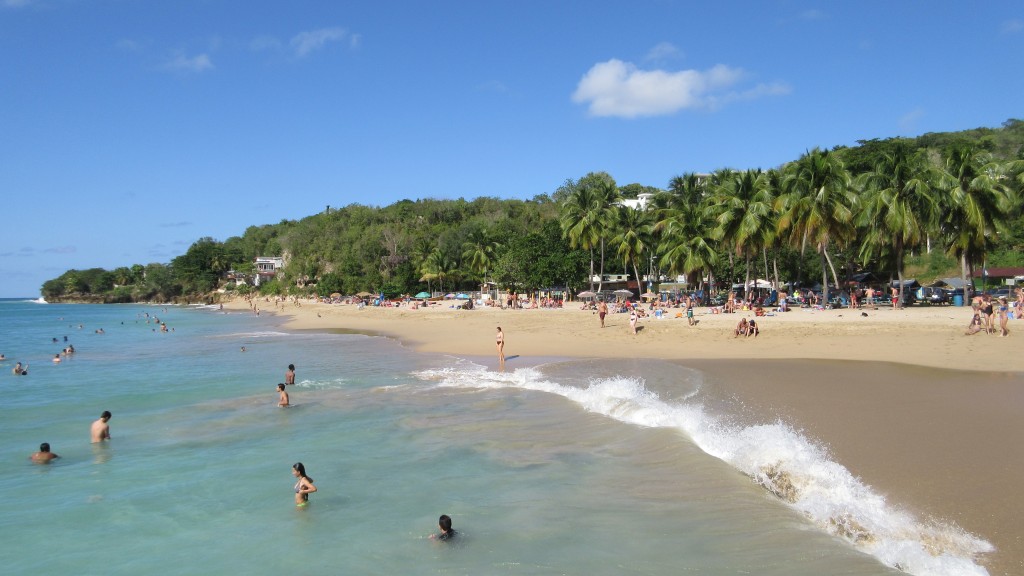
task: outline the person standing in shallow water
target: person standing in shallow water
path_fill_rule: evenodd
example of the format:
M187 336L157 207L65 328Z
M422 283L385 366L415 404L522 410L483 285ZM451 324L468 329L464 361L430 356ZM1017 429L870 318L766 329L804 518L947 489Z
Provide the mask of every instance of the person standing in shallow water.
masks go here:
M499 325L497 328L496 341L496 345L499 361L499 363L503 365L505 361L504 349L505 339L502 329Z
M292 470L292 475L298 479L294 487L295 493L295 502L297 507L304 507L308 505L309 498L307 494L318 491L313 483L313 479L307 476L303 464L299 462L293 465Z
M277 389L279 394L279 398L278 407L286 407L290 406L289 396L285 389L286 388L285 384L281 383L277 385Z
M285 385L295 385L295 368L294 364L289 364L285 376Z
M99 419L93 422L91 429L91 439L92 443L98 443L111 439L108 421L112 416L109 411L104 411Z

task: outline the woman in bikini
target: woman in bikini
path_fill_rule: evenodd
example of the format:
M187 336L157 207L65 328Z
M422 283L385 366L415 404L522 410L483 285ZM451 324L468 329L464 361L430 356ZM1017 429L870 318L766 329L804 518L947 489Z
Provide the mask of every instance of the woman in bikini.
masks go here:
M298 479L295 485L295 501L297 507L304 507L308 505L308 494L318 490L313 483L313 479L307 476L303 464L300 462L294 464L292 468L292 475Z
M500 326L497 328L496 341L496 345L499 361L502 365L504 363L505 359L504 351L503 350L505 341L503 332Z

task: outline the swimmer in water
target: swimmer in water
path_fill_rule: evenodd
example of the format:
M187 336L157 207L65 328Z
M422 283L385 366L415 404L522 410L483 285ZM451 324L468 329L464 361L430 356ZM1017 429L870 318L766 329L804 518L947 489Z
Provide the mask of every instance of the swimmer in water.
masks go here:
M32 454L29 459L36 463L47 463L59 457L56 453L51 452L49 443L43 442L40 446L39 451Z
M278 407L287 407L290 405L289 400L289 396L285 389L285 384L280 383L276 386L279 393L279 398Z
M438 526L440 532L437 534L431 534L429 538L444 541L453 539L458 534L452 527L452 522L450 516L446 515L441 515L439 519Z

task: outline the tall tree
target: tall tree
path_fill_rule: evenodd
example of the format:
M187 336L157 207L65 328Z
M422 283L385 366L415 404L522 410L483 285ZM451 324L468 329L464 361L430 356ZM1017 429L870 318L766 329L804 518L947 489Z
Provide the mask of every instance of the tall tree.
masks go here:
M962 143L947 148L944 158L944 167L938 186L942 193L943 210L942 231L946 241L948 253L960 259L965 303L969 298L967 280L976 262L983 257L990 246L994 235L1005 224L1007 216L1012 210L1016 196L1005 177L1007 165L993 160L992 155L972 144Z
M787 234L791 243L802 251L810 244L814 246L821 259L823 299L827 304L829 297L827 273L831 269L834 281L838 286L838 278L829 256L828 249L832 243L843 242L852 233L855 198L851 189L851 178L840 159L834 153L815 148L785 167L782 182L783 192L775 202L779 213L779 232Z
M751 262L752 257L769 244L774 236L775 225L772 190L766 173L758 169L752 169L741 172L731 172L718 182L709 200L709 215L714 223L712 238L726 242L737 256L743 257L746 265L744 298L749 297Z
M857 179L858 186L863 188L859 217L865 236L860 255L863 262L878 257L883 250L892 249L899 286L898 306L902 306L904 301L904 256L906 251L924 241L930 228L938 221L938 205L930 184L934 180L931 166L923 153L914 151L904 142L898 142L888 151L883 153L870 171L862 174Z
M642 289L638 266L639 259L648 248L650 227L648 213L642 210L625 206L619 206L614 210L616 235L611 239L612 246L616 249L616 253L622 260L624 266L631 266L638 285Z
M661 239L657 251L660 256L660 266L673 275L684 274L690 279L696 276L699 289L704 289L703 275L718 263L718 255L713 246L710 231L713 225L707 214L706 206L699 202L691 201L700 197L681 193L667 192L668 201L658 198L656 204L662 207L655 212L653 230Z

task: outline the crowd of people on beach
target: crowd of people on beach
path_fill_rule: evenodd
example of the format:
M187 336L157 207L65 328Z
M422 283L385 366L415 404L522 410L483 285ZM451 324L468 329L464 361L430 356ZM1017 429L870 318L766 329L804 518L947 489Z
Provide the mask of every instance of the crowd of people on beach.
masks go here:
M972 317L968 325L965 335L972 335L980 333L996 334L996 320L999 325L998 333L1002 337L1009 336L1009 320L1014 317L1024 320L1024 289L1016 288L1017 300L1011 305L1005 296L994 298L989 294L978 294L972 300Z

